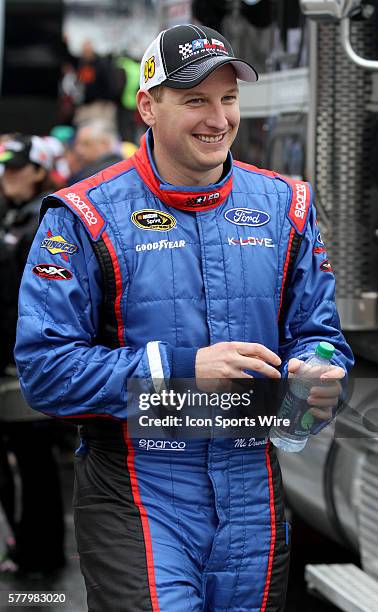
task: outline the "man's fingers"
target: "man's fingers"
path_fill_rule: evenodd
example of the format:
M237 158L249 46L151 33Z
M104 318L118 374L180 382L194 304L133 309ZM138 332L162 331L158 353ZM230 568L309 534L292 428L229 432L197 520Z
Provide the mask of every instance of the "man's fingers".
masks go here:
M329 406L333 407L337 406L339 400L338 396L323 398L309 396L306 402L312 406L321 407L325 407L325 408Z
M332 365L332 366L328 367L330 368L319 377L322 379L341 379L345 377L345 372L341 367Z
M310 395L315 398L325 398L338 397L341 395L342 389L340 384L338 381L334 381L334 383L331 383L324 386L316 386L312 387L310 391Z
M288 363L288 374L289 378L290 378L296 373L299 368L303 363L304 362L300 360L295 358L291 358Z
M197 351L195 367L196 379L203 379L211 378L215 379L250 378L249 374L245 375L246 370L256 371L269 378L281 378L280 373L272 366L279 366L281 362L280 358L274 352L260 344L256 343L234 342L223 342L201 348Z
M314 417L319 419L320 420L325 420L327 421L331 419L333 415L332 410L331 408L326 409L322 409L314 407L312 407L309 411Z
M275 353L263 345L258 343L238 342L233 342L229 344L231 344L239 354L244 356L257 358L276 366L281 365L281 360L279 356Z
M241 371L250 370L258 372L270 378L275 378L277 379L282 378L280 372L269 364L258 358L247 357L245 356L241 356L235 360L235 364L240 372Z

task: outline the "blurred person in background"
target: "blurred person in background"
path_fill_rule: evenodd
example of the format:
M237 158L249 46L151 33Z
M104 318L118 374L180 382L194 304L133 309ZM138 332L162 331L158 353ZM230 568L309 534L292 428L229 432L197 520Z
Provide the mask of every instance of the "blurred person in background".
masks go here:
M135 143L137 138L136 133L136 118L139 114L137 110L136 95L139 88L139 84L140 62L136 61L131 57L125 54L117 59L117 65L121 72L122 83L122 91L117 109L118 130L123 141Z
M56 424L49 419L42 419L22 401L10 406L2 402L0 410L1 431L0 436L0 499L14 537L8 541L8 547L0 561L0 571L48 572L62 567L65 563L63 546L64 540L63 510L58 468L53 452ZM7 207L0 231L0 336L1 340L0 371L4 383L12 379L13 352L18 311L18 294L21 278L29 250L37 229L42 198L57 187L51 177L55 157L48 142L37 136L26 136L14 135L2 142L0 150L0 160L3 170L0 180L0 189ZM21 483L21 512L17 513L16 494L13 472L9 464L9 451L15 455ZM49 249L55 240L57 248L64 239L57 236L50 239Z
M3 167L3 171L0 181L0 189L8 210L3 218L1 235L2 279L1 295L2 301L2 309L6 310L0 318L0 323L2 346L0 365L0 371L13 359L13 350L17 317L17 300L20 281L29 250L38 226L39 212L42 198L56 188L56 184L51 180L50 173L53 167L53 157L51 149L42 138L35 136L15 136L1 145L0 154L0 163Z
M58 114L59 122L63 124L71 124L73 120L76 107L82 102L83 89L78 82L77 71L78 58L72 55L69 49L67 34L64 34L56 54L60 57L61 65L61 70L58 89Z
M51 148L54 156L54 167L51 174L54 181L58 184L62 184L66 185L69 178L73 172L70 166L67 154L67 151L73 147L76 131L73 126L65 125L55 125L50 131L49 135L44 138ZM79 167L76 167L74 171L78 171Z
M123 157L120 151L121 146L117 134L107 122L95 121L82 126L78 129L74 143L74 152L79 170L70 177L68 184L72 184L78 181L88 177L117 162L122 161Z
M91 41L87 40L82 47L82 54L78 62L77 75L77 79L78 85L81 89L81 105L76 110L73 121L75 125L80 126L90 121L101 119L109 124L116 130L116 101L120 95L120 86L118 72L112 59L101 57L97 54Z

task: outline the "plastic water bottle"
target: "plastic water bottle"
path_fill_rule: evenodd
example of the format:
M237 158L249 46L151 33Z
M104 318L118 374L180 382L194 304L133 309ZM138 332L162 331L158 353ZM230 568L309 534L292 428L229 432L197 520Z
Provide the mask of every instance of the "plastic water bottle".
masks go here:
M307 401L312 386L321 384L317 379L329 368L331 359L334 353L335 349L333 345L327 342L320 342L317 347L314 355L310 357L302 364L293 377L289 379L287 392L282 403L278 414L278 418L287 419L291 421L289 427L275 426L270 429L270 439L275 446L280 449L289 452L299 452L305 447L312 427L316 418L309 412L310 407Z

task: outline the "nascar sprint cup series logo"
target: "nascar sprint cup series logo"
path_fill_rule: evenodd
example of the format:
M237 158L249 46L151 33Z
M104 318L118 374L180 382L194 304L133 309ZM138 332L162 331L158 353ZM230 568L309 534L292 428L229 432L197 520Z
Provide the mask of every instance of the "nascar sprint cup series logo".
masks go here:
M131 217L131 221L139 228L145 230L164 231L168 231L176 226L176 219L171 215L158 210L150 209L145 209L143 210L135 211Z
M253 209L245 208L232 208L225 212L224 216L230 223L241 226L257 227L262 226L266 224L270 221L270 215L263 211Z

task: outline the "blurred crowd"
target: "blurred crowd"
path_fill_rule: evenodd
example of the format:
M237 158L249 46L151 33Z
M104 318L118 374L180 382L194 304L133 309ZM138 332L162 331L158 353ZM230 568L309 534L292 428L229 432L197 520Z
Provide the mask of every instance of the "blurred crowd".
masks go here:
M7 524L7 538L0 543L0 573L48 573L64 567L64 513L59 471L59 449L64 448L64 427L33 411L27 406L18 391L18 400L7 402L8 392L17 382L13 357L18 311L18 292L28 253L38 226L41 203L45 195L90 176L108 166L132 156L144 130L136 115L135 96L139 81L139 64L126 56L118 59L98 57L89 41L84 44L81 58L76 60L68 54L63 62L59 96L59 123L48 134L41 136L16 133L0 135L0 411L0 508ZM72 433L70 439L72 445L76 434Z
M59 87L59 101L58 118L60 123L78 126L91 120L100 118L108 123L110 127L119 134L121 140L133 142L138 141L138 135L144 128L136 108L136 93L139 87L139 61L125 54L119 57L98 55L91 41L87 40L83 44L80 57L75 57L69 52L67 41L63 40L61 77Z

